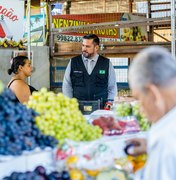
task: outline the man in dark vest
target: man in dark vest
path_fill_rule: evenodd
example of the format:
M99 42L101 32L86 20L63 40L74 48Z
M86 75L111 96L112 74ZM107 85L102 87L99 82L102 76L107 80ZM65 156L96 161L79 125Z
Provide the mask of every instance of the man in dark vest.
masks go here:
M117 93L116 77L114 69L110 60L98 54L99 46L99 38L94 34L90 34L83 37L82 48L82 55L77 56L71 59L66 69L63 84L62 91L63 89L63 94L71 98L74 97L79 100L88 101L101 100L101 108L109 101L113 101Z

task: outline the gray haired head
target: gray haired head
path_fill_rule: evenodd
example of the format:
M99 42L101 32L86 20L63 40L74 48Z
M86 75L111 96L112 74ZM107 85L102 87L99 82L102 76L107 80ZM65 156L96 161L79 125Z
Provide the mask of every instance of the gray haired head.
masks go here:
M166 87L170 85L173 85L172 82L176 77L176 60L173 58L168 50L162 47L156 46L152 46L150 47L145 49L140 52L134 59L130 66L129 71L129 82L132 89L135 88L144 91L147 84L154 84L157 86L162 87Z

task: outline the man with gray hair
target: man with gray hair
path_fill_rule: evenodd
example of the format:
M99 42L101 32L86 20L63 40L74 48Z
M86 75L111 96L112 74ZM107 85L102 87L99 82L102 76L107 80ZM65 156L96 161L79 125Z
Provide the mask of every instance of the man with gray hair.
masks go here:
M147 151L148 157L143 173L143 180L176 180L176 169L175 171L176 163L176 97L176 61L166 49L161 47L156 46L152 46L141 51L134 59L129 69L129 80L130 86L132 90L133 96L140 102L142 109L146 115L148 119L152 124L151 128L148 133L147 139L134 139L128 140L135 144L133 151L133 155L138 155Z

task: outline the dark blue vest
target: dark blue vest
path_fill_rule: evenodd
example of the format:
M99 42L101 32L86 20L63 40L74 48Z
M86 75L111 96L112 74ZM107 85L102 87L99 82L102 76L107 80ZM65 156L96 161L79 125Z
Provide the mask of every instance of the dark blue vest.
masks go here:
M82 57L81 55L73 58L72 57L71 64L71 73L70 75L72 84L73 92L73 97L77 98L79 100L97 100L99 99L104 101L104 103L107 99L108 95L108 86L109 66L109 59L106 58L102 56L99 56L98 60L91 74L90 75L88 74L82 59Z

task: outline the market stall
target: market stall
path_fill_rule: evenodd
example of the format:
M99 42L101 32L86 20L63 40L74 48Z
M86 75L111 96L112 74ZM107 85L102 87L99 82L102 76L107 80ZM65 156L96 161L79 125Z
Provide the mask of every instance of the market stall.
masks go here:
M144 123L140 119L141 124L137 121L136 117L141 118L138 113L135 117L131 115L139 112L134 105L136 113L132 108L131 104L117 104L112 111L99 110L98 112L94 112L85 118L79 110L77 100L75 99L69 99L60 93L56 94L52 92L48 91L44 88L39 91L32 94L29 101L25 106L15 101L13 95L8 89L4 89L1 83L0 96L1 101L0 108L2 109L0 119L2 125L0 137L1 137L0 166L0 177L1 179L7 176L12 176L16 172L22 172L25 177L27 172L35 172L36 176L37 166L41 166L45 168L49 176L54 171L61 173L66 172L67 180L69 175L72 180L101 179L103 173L107 173L106 178L124 176L124 179L128 179L133 176L134 168L138 170L147 158L139 158L138 161L131 159L125 154L124 149L126 145L125 141L133 137L145 137L146 133L141 130L146 130L146 125L144 128ZM18 111L18 114L14 113ZM116 117L121 117L120 119Z

